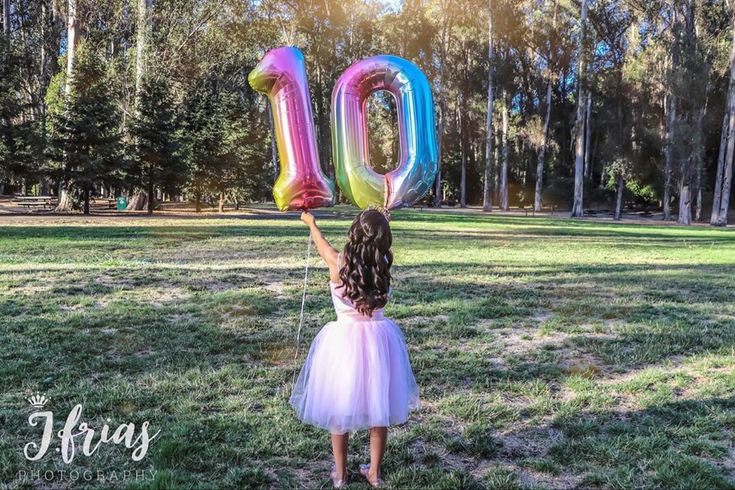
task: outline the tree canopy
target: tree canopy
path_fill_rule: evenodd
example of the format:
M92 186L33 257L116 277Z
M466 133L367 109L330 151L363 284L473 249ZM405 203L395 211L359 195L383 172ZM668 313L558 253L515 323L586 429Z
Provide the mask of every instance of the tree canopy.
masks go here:
M337 76L354 61L376 54L393 54L409 59L424 71L432 84L438 117L441 170L439 183L427 201L442 205L490 205L570 209L578 200L583 211L625 209L645 212L663 210L665 219L706 220L725 225L731 191L735 103L733 75L733 7L725 0L633 1L629 0L405 0L401 3L376 0L315 1L267 0L6 0L7 17L0 54L6 61L0 68L0 184L7 193L55 193L67 188L80 201L90 194L115 195L145 193L151 210L159 199L186 199L197 202L239 203L269 199L276 168L268 103L248 86L246 75L268 49L283 45L299 46L306 58L321 163L331 176L330 97ZM382 172L394 166L398 151L395 106L390 97L378 92L369 102L370 154L376 168ZM66 26L71 15L76 20L73 38ZM75 59L70 74L67 62L71 49Z

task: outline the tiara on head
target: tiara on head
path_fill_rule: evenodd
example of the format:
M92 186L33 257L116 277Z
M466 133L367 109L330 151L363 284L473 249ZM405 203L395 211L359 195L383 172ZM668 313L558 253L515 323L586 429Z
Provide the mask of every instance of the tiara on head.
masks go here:
M371 210L380 212L386 219L386 220L390 222L391 220L391 216L390 211L386 208L382 206L374 205L370 205L372 206L368 206L365 210Z

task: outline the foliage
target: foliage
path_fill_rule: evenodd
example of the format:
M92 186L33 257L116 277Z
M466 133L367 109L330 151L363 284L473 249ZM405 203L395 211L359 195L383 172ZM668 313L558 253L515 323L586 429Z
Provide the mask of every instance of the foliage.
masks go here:
M119 185L124 175L119 116L117 107L109 95L110 84L105 72L102 60L94 53L84 47L80 47L76 56L74 74L69 83L69 92L64 94L64 107L62 111L53 115L51 127L50 142L52 154L59 160L61 180L71 184L81 190L91 190L96 182L102 182L107 185Z
M145 26L137 26L137 6L122 0L79 1L79 19L87 52L94 53L105 73L108 95L118 114L120 136L131 164L116 168L124 193L143 185L143 169L148 165L135 145L138 122L158 134L158 149L169 155L156 165L154 187L168 194L208 200L219 194L238 201L267 199L273 178L272 137L265 99L248 89L247 74L267 49L286 44L297 45L305 54L321 163L331 175L330 95L337 76L355 60L388 52L414 61L432 82L441 132L442 178L452 196L461 197L462 154L466 156L466 200L473 205L481 202L485 165L490 163L493 192L497 193L500 167L495 151L485 155L488 75L492 71L495 92L493 148L501 146L499 98L505 94L511 108L508 133L509 193L513 205L529 202L534 192L537 157L542 139L547 84L551 83L552 95L543 195L555 195L554 203L570 202L575 153L572 143L578 83L576 69L580 57L587 59L586 79L592 95L585 188L590 205L611 203L615 193L604 184L624 163L627 176L651 191L650 201L662 200L666 151L670 149L674 197L679 183L695 184L706 202L709 198L719 146L731 47L730 9L724 0L704 2L648 2L608 0L589 2L588 39L582 46L579 3L568 0L493 0L493 63L488 62L488 2L484 0L407 0L399 4L378 0L316 1L248 0L154 1ZM50 178L58 184L65 178L59 167L60 156L47 143L60 114L66 111L63 95L65 59L63 6L50 0L13 0L8 62L3 69L0 102L5 119L0 181L17 188L20 182ZM395 112L391 101L376 93L369 102L370 156L375 169L386 172L395 164L398 147ZM146 35L145 80L157 80L164 89L167 108L136 87L137 33L144 27ZM675 101L677 115L669 125L666 106ZM677 137L666 138L668 124ZM44 164L44 153L52 157L49 165Z
M144 79L140 94L139 108L131 124L130 132L135 148L134 162L138 165L129 173L137 177L137 185L146 189L159 188L170 195L176 195L186 180L185 168L181 163L177 150L175 105L167 81L161 77L149 75Z

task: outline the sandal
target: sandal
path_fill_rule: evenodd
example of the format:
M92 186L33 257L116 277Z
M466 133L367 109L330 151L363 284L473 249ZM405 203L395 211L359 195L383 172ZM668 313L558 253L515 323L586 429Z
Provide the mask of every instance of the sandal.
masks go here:
M333 466L330 475L333 484L333 488L337 489L341 489L345 487L347 485L347 481L346 478L342 479L337 478L337 474L336 467Z
M370 470L370 464L362 464L359 468L360 473L366 480L369 485L373 488L382 488L384 485L384 481L379 477L375 480L370 480L369 474Z

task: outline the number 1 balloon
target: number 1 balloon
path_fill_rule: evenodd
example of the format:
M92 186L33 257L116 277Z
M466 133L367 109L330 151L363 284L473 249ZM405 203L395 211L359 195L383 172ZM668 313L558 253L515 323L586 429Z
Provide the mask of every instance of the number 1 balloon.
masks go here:
M255 90L266 94L270 101L274 120L275 137L280 161L280 173L273 188L273 194L278 208L283 211L287 210L306 209L333 205L335 195L333 182L324 175L320 165L313 122L312 108L303 55L298 49L291 47L281 47L268 52L248 76L249 83Z
M333 155L338 186L357 207L382 206L389 209L411 205L427 193L436 176L438 157L435 127L435 115L430 85L420 69L408 61L395 56L381 55L358 61L347 69L337 81L332 94L332 125ZM249 80L254 89L267 94L273 107L275 132L281 163L281 174L273 189L277 204L281 210L327 206L333 203L333 186L320 169L304 62L300 51L292 46L270 50L249 76ZM368 152L367 98L378 90L386 90L395 98L398 115L400 154L397 168L383 175L373 171Z

